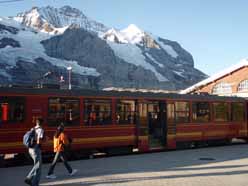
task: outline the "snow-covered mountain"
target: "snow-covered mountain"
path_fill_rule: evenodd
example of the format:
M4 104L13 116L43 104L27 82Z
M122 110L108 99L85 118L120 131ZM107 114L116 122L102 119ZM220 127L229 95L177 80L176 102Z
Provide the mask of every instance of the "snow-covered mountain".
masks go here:
M100 36L102 38L108 41L120 44L128 44L139 45L144 46L150 48L155 48L159 49L160 48L158 44L156 42L149 34L144 31L140 29L135 25L134 24L130 24L127 28L124 29L119 31L113 28L112 28Z
M145 32L140 29L135 25L134 24L130 24L127 28L122 30L118 31L113 28L109 30L102 36L103 38L113 42L124 43L138 44L142 42L144 37L145 37Z
M56 8L49 6L45 7L34 7L30 10L23 13L20 13L16 16L12 18L26 26L35 28L36 29L40 31L57 34L59 33L63 33L65 29L72 25L76 25L86 30L93 31L98 33L105 32L108 28L102 24L92 20L84 15L81 11L75 8L73 8L69 6L64 6L60 8Z
M0 18L0 84L33 84L39 81L54 82L58 82L61 76L67 77L67 67L72 66L73 77L72 82L73 86L92 88L124 87L131 88L161 88L169 90L175 90L187 87L205 78L205 74L194 68L193 57L176 42L161 38L145 31L132 24L126 28L121 30L110 28L87 17L80 10L66 6L59 8L48 7L37 7L13 17L5 18ZM52 72L51 76L44 76L48 71Z

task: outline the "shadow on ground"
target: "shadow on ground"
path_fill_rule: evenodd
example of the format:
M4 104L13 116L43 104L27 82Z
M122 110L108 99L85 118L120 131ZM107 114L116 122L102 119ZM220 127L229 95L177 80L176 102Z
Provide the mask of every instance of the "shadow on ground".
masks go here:
M56 180L47 180L43 179L41 185L79 186L91 186L101 184L113 184L133 182L143 180L151 180L171 179L180 178L212 176L235 175L248 174L248 164L242 165L236 164L228 165L228 162L234 160L240 160L248 157L248 145L238 145L234 146L229 146L186 150L180 151L175 151L156 153L134 155L113 157L78 161L71 162L73 167L80 170L76 176L72 178L64 177L65 173L62 167ZM164 176L157 176L155 173L154 176L141 176L145 173L153 173L156 172L163 172ZM94 178L96 177L104 177L104 179L89 181L90 178ZM217 165L212 163L220 163L223 162L227 162L225 165L215 166ZM176 174L165 175L170 171L176 171ZM114 178L121 174L125 175L120 178ZM194 173L188 173L184 171L194 171ZM242 169L242 168L247 170L232 170L235 169ZM137 174L135 176L131 174ZM204 171L203 173L199 171Z

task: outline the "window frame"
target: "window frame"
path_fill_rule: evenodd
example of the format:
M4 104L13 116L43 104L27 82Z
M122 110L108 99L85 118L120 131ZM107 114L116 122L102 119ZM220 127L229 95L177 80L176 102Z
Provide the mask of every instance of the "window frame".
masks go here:
M216 122L221 122L219 123L223 122L221 123L226 122L230 122L231 121L230 118L230 103L228 102L212 102L212 109L213 121ZM215 104L227 104L227 120L216 120Z
M65 126L72 127L79 126L80 124L80 98L74 97L62 97L58 96L56 97L48 97L47 102L48 102L47 106L48 110L47 119L47 123L48 127L52 127L57 126L62 122ZM60 105L61 108L64 104L64 113L60 113L62 118L60 119L55 119L54 121L50 120L50 114L58 114L58 111L56 113L52 113L51 110L50 104L56 104L54 103L50 103L50 99L51 100L54 99L60 99L59 103ZM64 119L67 118L67 111L68 111L65 106L70 105L66 103L66 100L72 100L76 102L77 104L77 108L75 108L75 112L69 112L69 118L73 118L73 114L76 115L76 119L71 121L71 123ZM62 108L59 109L60 112L62 111ZM65 102L61 103L61 101L62 100ZM72 104L74 103L72 102L71 102Z
M116 107L115 111L116 117L116 122L114 122L118 125L136 125L138 113L137 108L137 100L133 99L116 99L116 102L115 107ZM120 101L124 101L131 102L131 100L134 104L134 110L129 111L125 112L126 111L121 111L119 112L118 108L118 104L120 104ZM119 120L119 118L121 118L122 112L123 114L124 112L124 116L127 116L127 120ZM129 116L131 115L131 120ZM117 116L121 116L120 117L119 117ZM120 112L121 114L119 114ZM126 107L125 108L126 110Z
M110 98L84 98L83 101L83 113L80 114L83 114L84 121L83 122L84 126L90 127L93 126L109 126L113 124L113 110L112 105L113 107L112 101L114 101ZM109 110L103 111L99 110L97 113L97 111L88 110L88 108L86 107L90 106L85 103L88 101L90 100L91 106L92 104L91 100L94 103L108 103L109 105ZM103 120L100 115L101 115L106 118L106 121ZM94 105L94 110L95 110L95 106ZM98 107L100 106L98 105L97 105Z
M187 123L186 124L190 123L190 116L191 118L190 113L190 102L188 101L175 101L174 104L174 113L175 123L178 124L183 124ZM178 107L177 103L186 103L187 109L182 111L183 110L177 110L177 105ZM186 120L182 121L183 120L178 120L178 113L182 113L185 114L186 117L183 118L187 118L187 122ZM181 116L180 118L182 118Z
M241 81L240 82L237 87L237 91L238 93L247 92L248 90L248 79L245 79Z
M211 120L211 109L210 102L204 101L193 101L191 105L192 109L192 123L209 123ZM195 114L194 109L194 104L198 104L200 103L206 103L208 106L208 119L204 121L205 120L201 120L197 119L197 115L198 113L197 111L197 107L196 110L196 120L194 117L194 112Z
M225 94L229 94L233 93L231 84L226 82L221 82L217 83L213 86L212 91L211 91L213 95L217 95L222 94L220 95Z
M17 104L20 104L21 102L22 108L22 120L17 120L14 118L13 117L10 121L9 119L5 121L4 121L1 119L2 115L0 115L0 126L5 125L9 125L7 126L14 125L23 124L25 122L27 114L26 115L27 110L26 103L26 97L24 96L0 96L0 114L2 114L2 104L5 102L7 102L9 106L7 114L9 118L9 115L15 115L16 109ZM19 99L18 101L15 99Z
M245 104L242 102L231 102L230 107L231 105L231 116L230 120L233 122L244 122L245 120L245 109L246 111ZM233 108L233 104L242 104L243 105L242 109L243 108L242 116L243 114L242 119L243 120L234 120L234 116L233 113L234 115Z

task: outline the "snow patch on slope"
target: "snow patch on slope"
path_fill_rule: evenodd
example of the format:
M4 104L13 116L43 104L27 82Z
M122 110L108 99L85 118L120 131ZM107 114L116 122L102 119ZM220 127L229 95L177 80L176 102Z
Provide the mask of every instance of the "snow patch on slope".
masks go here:
M164 65L158 62L148 53L146 53L146 56L156 64L160 67L163 68L164 66Z
M4 69L0 69L0 76L2 76L7 77L10 81L12 79L11 75L8 74Z
M184 77L183 72L175 71L173 71L174 73L180 76L185 78L185 75Z
M51 35L43 33L36 33L29 31L21 30L15 35L8 33L2 34L0 35L0 39L4 38L5 37L11 38L19 42L21 46L20 48L5 47L5 48L0 49L0 60L7 62L7 64L12 65L10 66L15 66L18 59L22 59L29 62L36 63L35 59L40 57L50 62L55 66L67 68L69 66L73 67L73 72L83 75L99 76L100 74L94 68L90 68L81 66L75 61L71 61L54 58L50 57L45 54L45 50L43 46L40 42L51 37ZM7 20L3 21L5 22L0 21L0 24L4 24Z
M164 82L165 81L169 81L168 79L158 72L157 71L150 63L146 62L144 55L143 55L141 50L138 46L131 44L119 44L111 42L108 42L109 45L113 50L115 54L116 55L127 62L135 65L143 67L145 69L152 71L155 75L157 77L158 81Z
M178 57L178 53L174 50L172 46L165 44L162 42L158 40L160 39L156 39L156 43L157 41L161 47L171 56L174 58L177 58Z

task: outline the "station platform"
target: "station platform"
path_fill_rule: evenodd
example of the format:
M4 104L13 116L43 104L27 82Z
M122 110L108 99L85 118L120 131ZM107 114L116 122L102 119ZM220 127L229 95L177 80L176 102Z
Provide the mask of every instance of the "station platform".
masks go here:
M43 164L42 169L42 178L40 184L42 186L56 185L57 186L154 186L239 186L248 186L248 144L243 145L239 145L212 147L195 149L181 150L153 153L139 154L123 156L107 157L74 161L70 162L72 168L80 170L75 176L69 176L62 163L58 163L55 169L56 179L45 179L48 170L49 164ZM0 168L0 186L25 186L24 179L28 173L32 166L21 166L23 167Z

